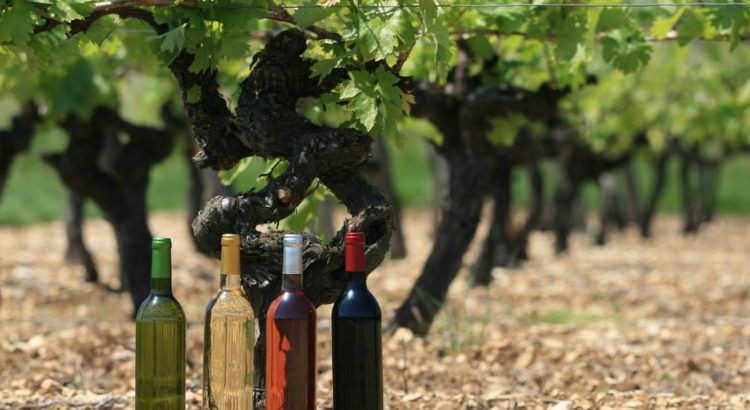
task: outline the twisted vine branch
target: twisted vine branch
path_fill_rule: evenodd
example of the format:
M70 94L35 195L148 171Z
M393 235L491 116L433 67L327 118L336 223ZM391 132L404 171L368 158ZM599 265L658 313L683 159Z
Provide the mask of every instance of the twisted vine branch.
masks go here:
M310 77L312 61L300 57L306 48L306 38L300 30L287 30L272 37L262 51L255 56L251 75L243 82L236 112L231 113L219 91L215 72L192 73L188 69L193 57L186 53L181 54L170 66L179 83L194 136L201 149L194 159L202 168L229 169L242 158L253 155L265 158L283 158L290 164L283 174L269 182L263 189L230 197L216 197L208 202L192 224L197 240L218 255L221 233L236 232L243 236L243 263L247 268L245 282L251 292L260 291L253 300L258 313L264 312L269 297L276 293L269 286L278 287L282 233L259 233L257 225L277 222L293 213L316 178L323 182L347 207L352 217L330 243L324 244L314 236L306 235L307 277L306 291L315 304L332 303L343 287L343 234L351 230L364 231L368 239L368 259L373 268L379 264L387 250L390 233L390 208L385 199L364 180L358 169L369 157L371 137L354 129L338 129L316 125L295 111L299 98L318 96L334 87L347 73L338 69L322 82ZM188 91L200 89L200 99L195 102L188 98Z
M305 97L317 97L332 88L346 76L346 70L335 70L322 82L310 77L313 61L301 57L307 46L304 34L297 30L287 30L270 38L264 49L254 57L251 75L243 82L236 112L230 112L219 90L215 72L193 73L188 70L193 57L184 52L169 66L179 84L194 137L201 149L194 159L198 166L229 169L246 156L285 159L289 164L286 170L260 190L247 192L234 196L218 196L209 201L193 222L196 241L219 256L221 234L238 233L242 236L241 255L243 282L260 322L255 351L255 401L257 409L265 406L265 316L267 308L279 290L283 232L258 232L258 225L276 222L292 214L316 178L323 182L347 208L351 216L332 240L326 243L314 235L305 234L303 254L305 293L315 305L334 302L345 286L343 234L350 231L364 232L367 238L366 251L369 272L381 263L387 251L392 230L390 204L364 178L359 169L370 155L371 137L357 130L333 128L316 125L295 111L298 100ZM201 97L197 102L188 97L198 89Z

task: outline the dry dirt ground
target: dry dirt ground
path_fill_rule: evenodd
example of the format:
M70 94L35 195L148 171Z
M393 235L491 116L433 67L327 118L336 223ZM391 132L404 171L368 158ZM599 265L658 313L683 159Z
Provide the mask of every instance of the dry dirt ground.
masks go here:
M677 220L661 216L656 224L657 239L642 242L633 231L613 235L608 247L594 248L585 234L575 237L569 254L557 258L553 253L550 233L533 234L530 261L520 269L496 271L496 279L489 289L472 289L467 286L468 267L476 252L476 242L429 339L414 338L404 330L384 339L385 393L390 409L448 409L750 408L750 235L750 219L722 218L695 237L681 237ZM0 228L0 408L134 408L134 324L129 320L130 302L127 294L112 294L83 281L83 271L63 263L64 240L61 222L22 228ZM205 305L217 286L216 263L193 253L182 215L158 214L151 220L153 233L174 237L174 289L188 316L188 408L198 408L200 397L202 318ZM431 221L427 213L411 212L405 217L410 258L400 261L388 261L371 276L370 283L383 308L386 322L408 291L430 249ZM115 245L109 227L99 220L86 225L86 236L107 284L117 286ZM331 409L331 384L328 307L319 308L319 407Z

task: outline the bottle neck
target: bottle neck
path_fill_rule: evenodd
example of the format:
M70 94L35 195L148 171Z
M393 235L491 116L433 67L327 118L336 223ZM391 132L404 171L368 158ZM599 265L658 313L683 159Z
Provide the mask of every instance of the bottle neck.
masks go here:
M282 290L286 292L302 292L303 288L302 250L300 244L298 243L287 244L285 238L285 243L283 251Z
M152 293L162 295L171 295L171 253L169 248L155 247L152 252L151 287Z
M366 281L366 276L365 272L346 272L347 282L347 288L367 288Z
M302 264L302 249L298 246L289 246L285 245L283 249L283 268L282 273L285 275L301 275L303 271Z
M282 291L287 292L303 292L303 274L282 274Z
M357 278L361 277L364 281L366 267L365 260L365 248L364 235L360 233L350 233L346 235L345 242L345 269L348 279Z
M157 295L167 296L171 296L172 294L171 277L162 278L158 278L152 277L151 282L151 293Z
M221 277L221 288L224 290L236 290L241 288L241 279L240 275L236 274L232 274L228 275L222 274Z
M220 285L222 290L233 290L240 289L241 285L240 272L240 248L239 243L227 243L222 245L221 258L221 268Z

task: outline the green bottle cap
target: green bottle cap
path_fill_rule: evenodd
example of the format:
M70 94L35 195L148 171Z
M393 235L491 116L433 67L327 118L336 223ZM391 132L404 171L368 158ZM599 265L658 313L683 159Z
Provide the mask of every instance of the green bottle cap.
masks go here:
M154 237L152 240L152 270L151 274L152 278L171 278L171 242L170 238L164 237Z

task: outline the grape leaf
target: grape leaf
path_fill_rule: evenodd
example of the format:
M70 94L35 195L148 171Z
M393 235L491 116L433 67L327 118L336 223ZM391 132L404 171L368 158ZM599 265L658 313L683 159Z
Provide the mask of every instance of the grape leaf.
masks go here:
M378 110L377 99L372 94L358 93L350 102L349 106L353 111L357 120L363 125L366 131L370 131L374 128L378 114Z
M619 28L628 24L629 22L627 9L622 8L605 8L600 12L596 27L596 32L607 32Z
M14 0L11 6L0 12L0 42L11 42L20 45L25 45L29 40L30 36L36 25L41 24L42 20L36 13L31 3L23 0Z
M306 28L328 17L335 12L336 8L332 7L324 7L318 6L313 3L304 3L305 7L298 9L294 14L295 22L296 20L298 26L302 28Z
M87 3L77 0L54 0L49 8L49 13L58 19L65 22L69 22L77 19L81 19L88 15L93 10L93 6L91 3Z
M734 22L737 15L743 13L739 11L732 7L715 7L707 10L709 18L714 26L720 29L730 29Z
M445 76L449 70L453 55L454 44L450 37L447 25L443 22L438 13L437 6L433 0L419 0L419 2L422 24L422 29L424 37L432 46L432 51L434 55L433 60L437 76L441 78Z
M574 16L569 16L560 20L554 27L553 32L556 37L555 41L556 45L555 51L558 58L564 60L569 60L574 57L578 49L579 44L583 43L586 32L585 18L579 13Z
M685 14L679 25L677 32L677 41L679 45L684 46L691 42L694 39L701 37L704 31L704 26L702 17L696 10L688 10Z
M251 164L258 157L247 157L241 159L235 166L228 170L221 170L217 173L222 184L227 185L231 185L237 177L243 173Z
M160 48L161 51L168 52L179 52L184 47L185 39L185 25L183 24L159 36L161 38L163 38Z
M497 29L503 32L510 33L520 30L526 22L528 18L527 14L523 10L510 8L500 8L498 13L496 13L495 22Z
M618 69L626 73L630 73L636 71L646 65L650 59L652 48L651 44L647 42L639 32L629 32L619 29L610 32L602 41L602 57L608 62Z
M402 92L396 85L399 81L397 77L380 66L373 72L360 70L350 72L350 79L344 82L342 89L339 95L340 101L347 101L356 121L362 126L363 131L383 135L395 132L396 124L404 115L404 108L410 101L409 97L402 96Z
M655 38L660 40L666 38L673 29L678 20L682 17L685 12L686 8L680 8L674 15L667 17L660 17L655 20L654 21L651 27L650 34Z
M117 26L117 18L114 16L104 16L93 23L85 33L85 35L88 39L97 44L101 44L107 37L113 33L113 31Z
M269 2L265 0L230 0L229 3L234 3L237 7L226 7L226 2L218 1L214 3L204 2L199 2L211 7L211 18L216 21L221 23L226 28L252 28L256 21L264 17L268 8Z
M356 18L349 23L348 30L344 35L345 40L354 41L358 51L363 61L377 60L381 60L386 58L393 53L399 45L399 35L404 26L402 22L403 14L400 10L396 9L390 16L371 16L359 13Z

